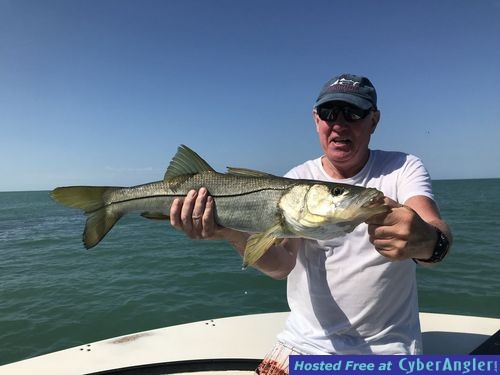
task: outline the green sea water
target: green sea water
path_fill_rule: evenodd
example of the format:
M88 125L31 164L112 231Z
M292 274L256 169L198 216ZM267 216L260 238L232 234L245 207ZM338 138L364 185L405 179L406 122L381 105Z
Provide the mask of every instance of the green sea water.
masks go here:
M122 219L99 246L90 251L82 249L81 235L85 219L78 211L59 206L50 199L47 192L0 192L0 365L37 355L115 336L187 322L237 315L287 310L285 282L273 280L253 270L241 271L241 258L225 242L191 241L164 222L152 222L133 215ZM441 265L432 269L418 268L419 296L421 311L500 317L500 179L434 181L434 191L442 214L452 227L455 239L451 256Z

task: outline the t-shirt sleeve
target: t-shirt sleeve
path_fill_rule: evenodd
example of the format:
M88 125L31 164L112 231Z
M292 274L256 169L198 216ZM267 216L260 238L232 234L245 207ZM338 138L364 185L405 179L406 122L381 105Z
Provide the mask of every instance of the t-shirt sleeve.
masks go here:
M398 201L402 203L406 202L410 198L416 196L426 196L433 200L434 200L434 196L432 192L432 185L430 175L420 159L417 157L412 155L408 155L405 165L401 174L398 179Z
M284 177L289 178L295 179L299 179L300 178L297 172L297 168L293 168L284 175Z
M304 163L293 168L284 175L284 177L295 179L302 179L321 180L320 176L320 172L318 166L321 162L319 157L318 159L310 160Z

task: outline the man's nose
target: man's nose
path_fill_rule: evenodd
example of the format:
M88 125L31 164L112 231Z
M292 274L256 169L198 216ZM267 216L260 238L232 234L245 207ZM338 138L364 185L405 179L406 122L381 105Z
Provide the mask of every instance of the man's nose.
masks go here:
M343 128L348 126L349 124L349 123L345 118L342 112L339 112L335 120L329 122L329 126L333 128L336 127L341 127Z

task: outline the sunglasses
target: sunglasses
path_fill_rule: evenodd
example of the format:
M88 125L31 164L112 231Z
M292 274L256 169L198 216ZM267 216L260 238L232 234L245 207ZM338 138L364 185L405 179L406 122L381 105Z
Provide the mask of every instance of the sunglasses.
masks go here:
M354 122L362 119L366 117L373 109L364 110L360 108L352 106L324 106L322 107L317 107L316 110L318 115L320 119L324 121L331 122L336 121L339 113L342 112L344 119L348 122Z

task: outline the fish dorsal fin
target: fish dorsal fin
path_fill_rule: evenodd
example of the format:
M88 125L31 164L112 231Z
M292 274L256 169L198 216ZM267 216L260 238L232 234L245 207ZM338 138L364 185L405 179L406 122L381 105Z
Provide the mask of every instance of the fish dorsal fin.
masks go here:
M184 145L180 145L167 170L164 179L166 181L179 176L184 176L193 175L205 171L215 171L212 167L195 152L186 146Z
M259 171L250 169L243 168L227 167L227 173L233 175L241 176L254 177L276 177L274 175Z

